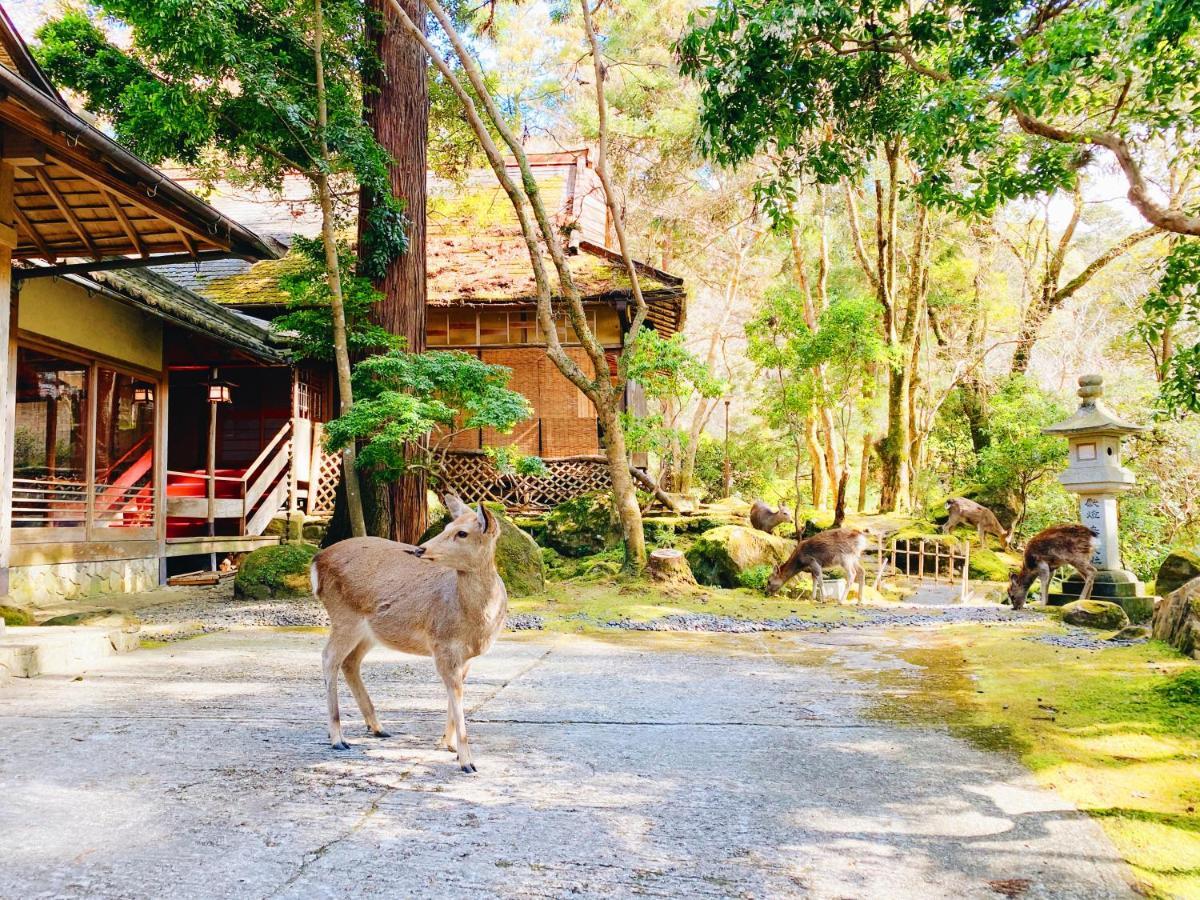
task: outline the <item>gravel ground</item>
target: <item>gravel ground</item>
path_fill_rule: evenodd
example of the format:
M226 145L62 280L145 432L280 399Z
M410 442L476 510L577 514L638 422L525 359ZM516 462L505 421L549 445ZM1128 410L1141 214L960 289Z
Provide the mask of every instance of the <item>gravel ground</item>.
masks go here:
M668 631L727 633L752 633L770 631L831 631L841 629L861 629L881 626L912 627L959 624L985 624L1033 621L1041 617L1033 611L1014 611L1006 607L976 606L957 607L939 607L928 611L906 607L895 610L863 609L866 618L854 621L827 622L793 616L781 619L751 620L701 613L679 613L647 621L616 620L606 623L607 627L635 631Z
M1145 642L1149 639L1145 637L1133 639L1106 639L1097 637L1097 632L1083 627L1067 625L1068 635L1045 635L1028 637L1027 640L1073 649L1085 649L1096 650L1140 644Z

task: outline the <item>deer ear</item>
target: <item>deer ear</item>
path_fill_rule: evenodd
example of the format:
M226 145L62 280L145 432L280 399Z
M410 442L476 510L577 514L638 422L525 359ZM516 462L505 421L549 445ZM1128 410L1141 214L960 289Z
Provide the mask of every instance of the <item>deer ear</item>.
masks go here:
M494 530L498 530L496 526L497 520L495 516L486 507L482 501L478 505L478 518L481 530L486 534Z
M454 493L447 493L444 497L445 506L452 517L457 518L470 511L468 506Z

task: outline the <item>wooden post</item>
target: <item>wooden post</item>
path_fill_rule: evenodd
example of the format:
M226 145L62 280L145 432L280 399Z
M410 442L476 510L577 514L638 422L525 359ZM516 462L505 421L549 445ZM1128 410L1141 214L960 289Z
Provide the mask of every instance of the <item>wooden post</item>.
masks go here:
M312 430L311 447L311 458L309 472L309 481L307 505L309 514L313 513L317 503L318 493L321 486L323 462L323 423L314 421Z
M924 576L925 550L925 539L923 538L919 541L918 577L923 580Z
M299 404L298 370L292 369L291 400L291 439L289 443L288 504L286 536L289 542L299 543L302 539L303 525L300 516L298 495L299 489L298 466Z
M969 567L970 551L970 543L966 542L964 548L964 552L963 557L960 596L960 602L965 602L968 590Z
M167 531L168 482L167 471L169 396L168 397L169 372L164 369L160 380L156 387L155 407L156 411L154 459L154 476L155 516L159 563L159 585L166 585L167 573L166 541Z
M13 491L14 432L16 379L15 316L16 301L12 291L11 260L16 244L16 235L12 225L14 219L13 178L13 165L0 162L0 350L5 356L0 362L0 398L4 403L4 409L0 411L0 509L0 596L7 595L9 590L9 568Z
M216 448L218 401L209 400L209 423L207 457L207 535L211 538L215 536L216 500L215 487ZM210 555L210 571L216 571L217 567L215 550Z

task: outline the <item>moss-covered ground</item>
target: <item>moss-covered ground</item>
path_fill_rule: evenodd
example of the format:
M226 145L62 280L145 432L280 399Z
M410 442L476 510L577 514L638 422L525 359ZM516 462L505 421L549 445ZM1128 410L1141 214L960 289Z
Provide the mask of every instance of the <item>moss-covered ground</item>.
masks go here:
M662 588L645 579L628 579L606 575L598 578L581 577L562 582L549 582L544 593L529 597L510 599L510 613L542 616L546 630L577 633L602 631L607 623L621 619L645 621L681 613L700 613L756 620L779 619L793 616L820 621L856 621L864 616L857 608L784 596L767 597L760 591L745 588L731 589L704 586L697 588Z
M910 691L883 693L874 713L884 718L947 727L987 749L1015 752L1038 779L1099 820L1150 897L1200 897L1200 688L1200 667L1159 642L1100 650L1071 649L1023 639L1054 624L1000 627L963 626L922 633L919 645L900 652L914 667L869 675Z

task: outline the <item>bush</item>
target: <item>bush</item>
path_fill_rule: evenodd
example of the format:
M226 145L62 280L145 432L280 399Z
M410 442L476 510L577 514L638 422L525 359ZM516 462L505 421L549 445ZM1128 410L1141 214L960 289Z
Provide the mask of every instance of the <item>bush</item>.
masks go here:
M790 478L790 453L780 442L766 434L761 429L730 433L729 448L733 492L747 498L761 496L776 478L787 470ZM704 489L708 498L722 497L725 450L724 441L703 434L697 450L695 469L695 486Z
M738 586L758 591L765 591L768 580L773 570L772 566L764 564L755 566L740 573L737 577Z
M303 597L311 595L311 584L309 578L309 568L319 548L306 544L284 544L260 548L247 555L240 564L235 580L234 596L258 600L276 597Z

